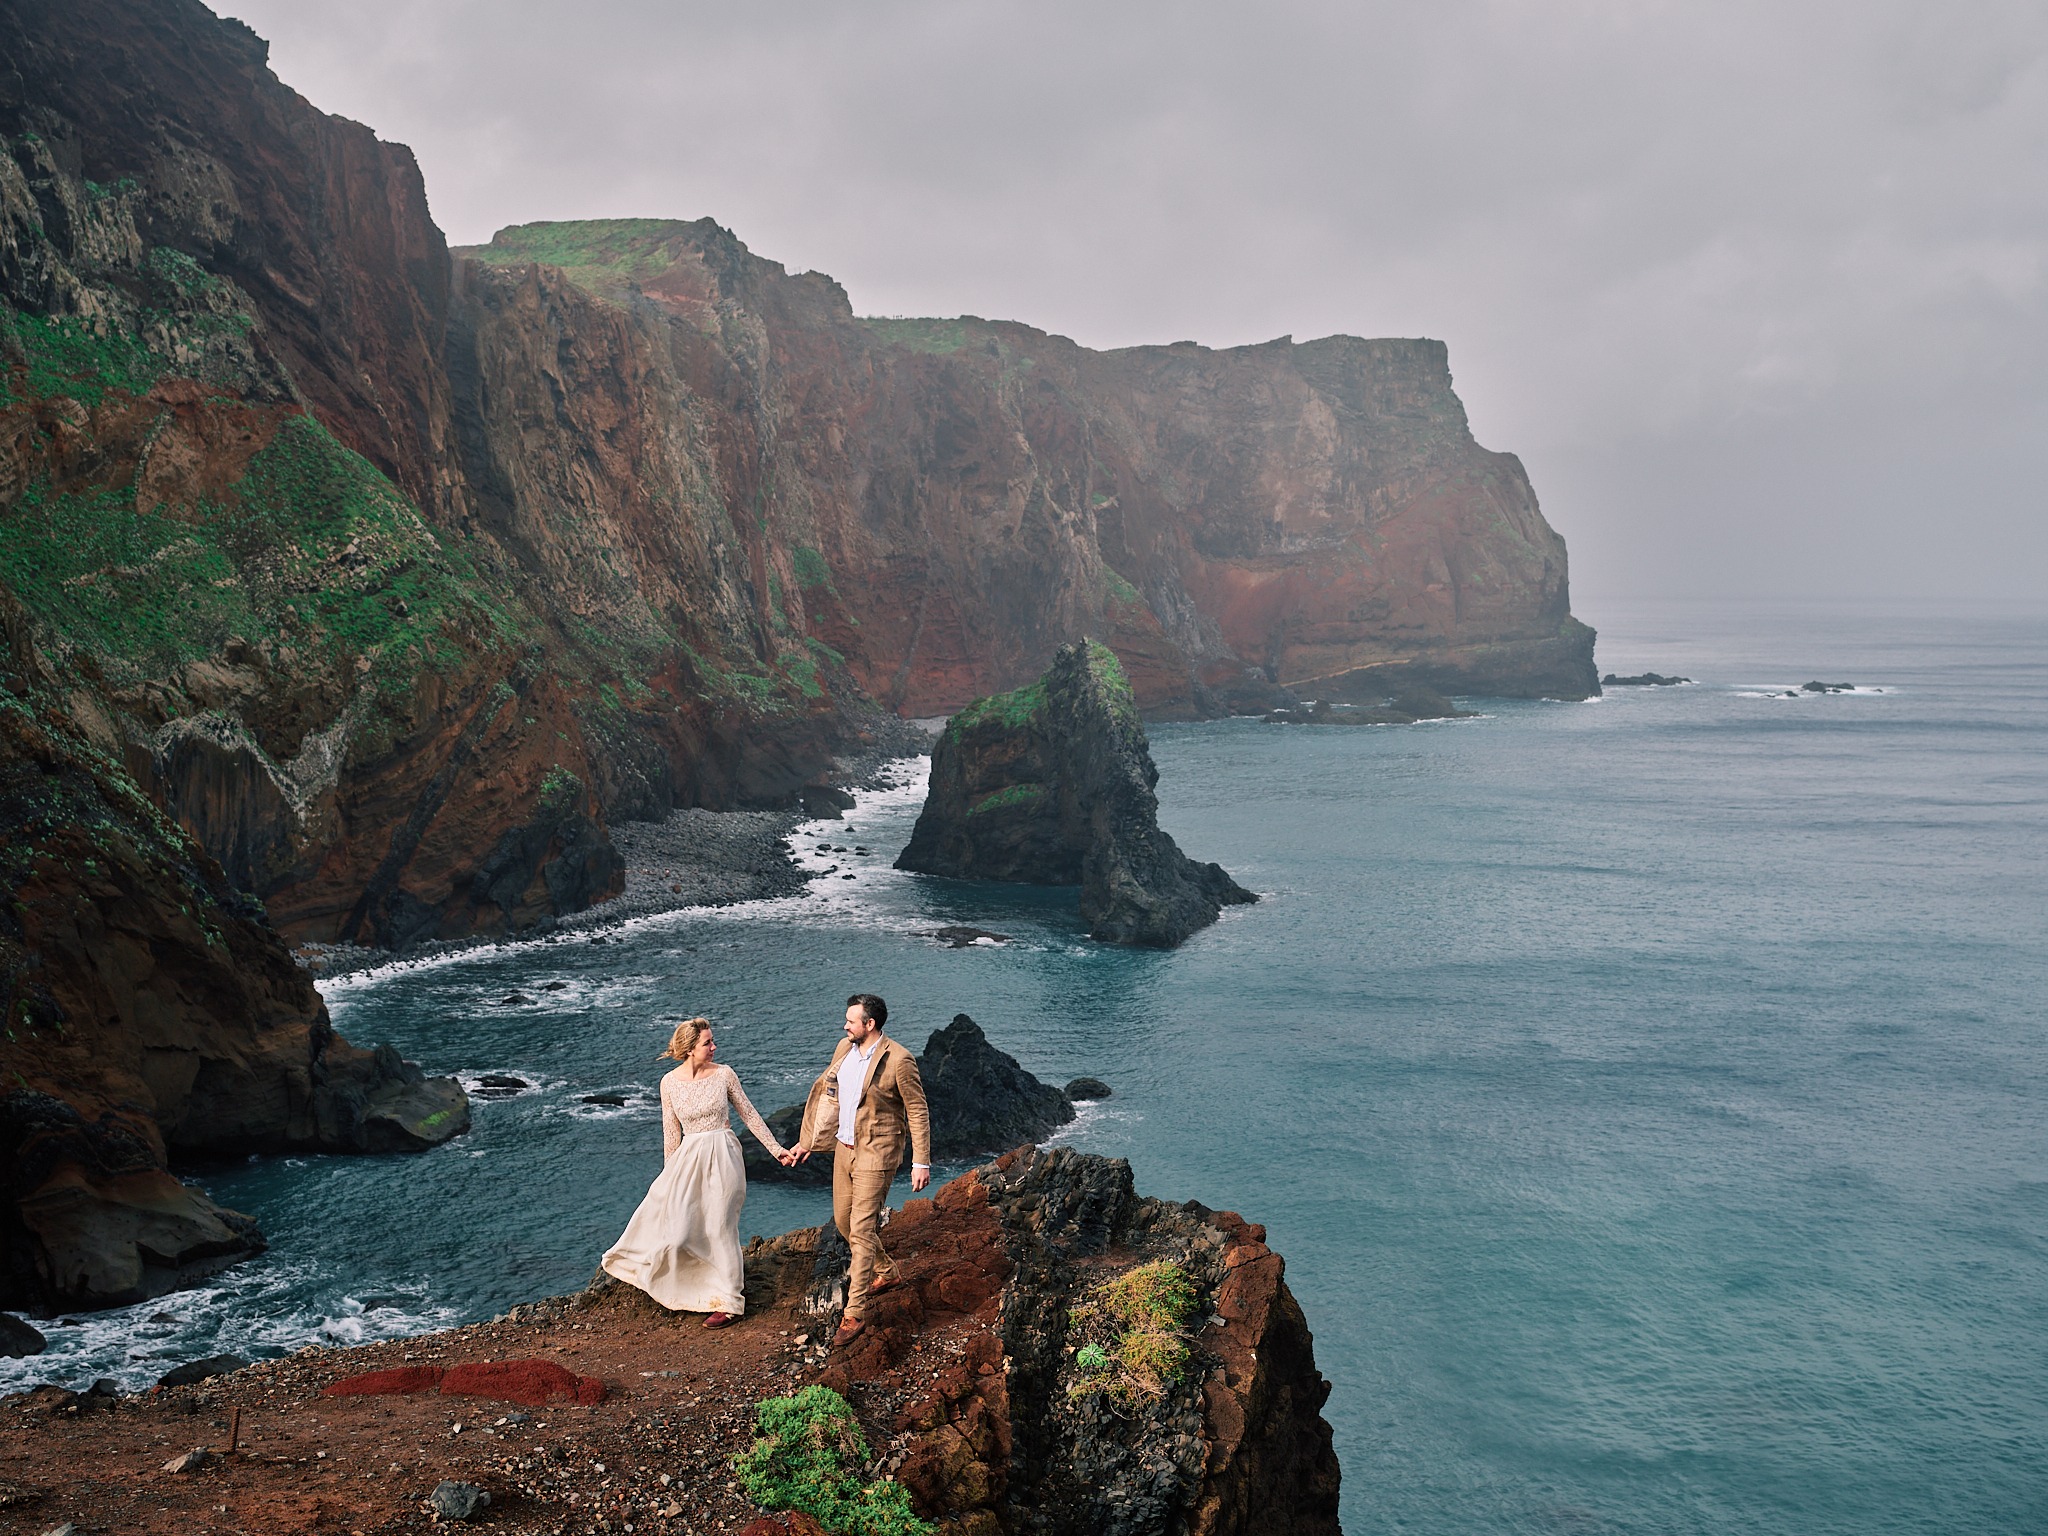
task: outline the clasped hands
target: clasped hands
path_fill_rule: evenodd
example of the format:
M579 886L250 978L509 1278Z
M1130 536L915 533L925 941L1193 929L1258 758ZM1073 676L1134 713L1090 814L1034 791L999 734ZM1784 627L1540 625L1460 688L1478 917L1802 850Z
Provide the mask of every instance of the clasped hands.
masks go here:
M809 1148L785 1151L776 1159L783 1167L794 1167L811 1156ZM911 1176L911 1188L915 1192L924 1190L930 1184L930 1172L928 1168L914 1166Z

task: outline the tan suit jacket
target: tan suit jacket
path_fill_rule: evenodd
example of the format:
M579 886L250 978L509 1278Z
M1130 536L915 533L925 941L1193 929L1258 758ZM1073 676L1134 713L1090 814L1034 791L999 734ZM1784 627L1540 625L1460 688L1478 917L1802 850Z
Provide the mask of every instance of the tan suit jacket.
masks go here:
M880 1037L868 1067L856 1113L854 1128L855 1167L893 1171L901 1165L907 1141L914 1165L930 1165L930 1131L927 1104L915 1055L885 1034ZM836 1150L839 1119L838 1067L852 1047L851 1040L842 1038L829 1064L815 1082L808 1096L798 1146L817 1152Z

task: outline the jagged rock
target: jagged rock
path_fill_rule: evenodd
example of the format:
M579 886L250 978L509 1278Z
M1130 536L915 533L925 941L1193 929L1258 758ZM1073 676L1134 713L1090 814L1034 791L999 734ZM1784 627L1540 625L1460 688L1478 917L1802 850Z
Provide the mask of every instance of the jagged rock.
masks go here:
M1603 686L1624 687L1660 687L1684 685L1693 680L1678 676L1667 676L1651 672L1628 676L1620 676L1611 672L1604 675L1600 680Z
M68 1307L131 1304L263 1249L256 1226L170 1174L171 1156L296 1150L367 1151L430 1145L464 1128L467 1103L451 1079L428 1080L393 1051L361 1049L334 1035L324 1002L262 913L64 712L25 613L0 591L0 628L20 691L0 698L0 881L14 897L0 921L0 992L12 999L10 1037L0 1042L0 1236L0 1304Z
M1081 886L1080 908L1092 936L1110 942L1167 947L1216 920L1223 905L1256 901L1217 865L1190 861L1157 823L1156 772L1124 670L1109 649L1091 641L1062 648L1040 681L1013 693L979 701L952 718L934 750L928 799L897 868L957 878Z
M991 1045L979 1024L960 1013L943 1029L932 1032L918 1062L931 1120L933 1157L940 1161L957 1161L999 1148L1037 1142L1074 1118L1074 1109L1060 1090L1036 1079L1010 1056ZM793 1168L782 1167L749 1137L743 1137L743 1154L749 1179L827 1186L831 1180L831 1153L817 1154ZM785 1146L793 1145L801 1127L803 1105L786 1106L765 1117L772 1131Z
M1039 1081L1012 1057L994 1048L972 1018L958 1013L947 1027L932 1034L918 1060L930 1111L934 1158L952 1160L1044 1140L1052 1131L1074 1119L1074 1109L1059 1089Z
M163 1471L174 1474L185 1474L197 1471L206 1466L213 1458L206 1447L194 1447L164 1463Z
M245 1368L250 1362L230 1352L183 1364L164 1374L157 1383L159 1387L176 1387L194 1385L209 1379Z
M1010 942L1010 936L966 925L949 925L933 931L929 936L946 943L949 947L958 948L970 947L985 942L994 945Z
M906 1432L894 1473L923 1514L947 1530L1073 1532L1136 1536L1183 1530L1190 1536L1337 1536L1340 1471L1322 1409L1330 1389L1315 1366L1311 1335L1262 1228L1234 1214L1137 1195L1128 1163L1070 1151L1020 1148L943 1186L931 1200L905 1203L888 1227L904 1284L868 1302L861 1336L830 1355L820 1379L840 1392L886 1377L941 1325L955 1359L935 1366L928 1393L905 1404L896 1423ZM1193 1284L1197 1305L1183 1335L1193 1357L1153 1395L1111 1406L1083 1380L1072 1343L1078 1314L1095 1286L1139 1263L1176 1263ZM827 1226L748 1247L749 1297L782 1297L826 1330L843 1301L844 1249Z
M1824 694L1847 692L1853 692L1856 685L1847 683L1812 680L1801 685L1800 691L1805 693Z
M18 1358L38 1355L47 1347L47 1339L40 1331L24 1321L10 1314L0 1313L0 1357Z
M1070 1081L1064 1090L1067 1098L1075 1103L1107 1099L1113 1096L1111 1086L1099 1079L1085 1076Z
M489 1493L475 1484L453 1480L442 1480L430 1494L430 1502L436 1515L441 1518L458 1521L469 1521L492 1502Z
M1431 689L1417 686L1370 706L1336 704L1328 699L1318 700L1313 706L1283 708L1268 713L1265 718L1268 723L1323 725L1404 725L1443 719L1476 718L1476 712L1461 709L1449 699Z

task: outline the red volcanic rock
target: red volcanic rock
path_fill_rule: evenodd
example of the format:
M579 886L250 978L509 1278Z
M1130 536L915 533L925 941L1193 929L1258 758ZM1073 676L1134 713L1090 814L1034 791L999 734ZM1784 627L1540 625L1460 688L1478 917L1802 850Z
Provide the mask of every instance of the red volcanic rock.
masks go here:
M575 1375L554 1362L539 1359L462 1364L449 1369L439 1388L445 1394L475 1396L536 1406L559 1398L590 1406L602 1402L606 1395L605 1384L597 1378Z
M0 989L7 1015L0 1071L0 1305L89 1306L135 1302L263 1248L250 1219L223 1209L167 1172L170 1155L271 1150L387 1151L428 1147L468 1128L467 1100L452 1079L427 1079L393 1052L360 1050L334 1035L321 997L250 900L232 888L218 865L137 789L115 761L71 726L19 607L0 599L0 877L11 897L0 917Z
M407 1395L438 1390L446 1373L445 1368L429 1366L406 1366L348 1376L322 1387L323 1395L335 1396L382 1395Z

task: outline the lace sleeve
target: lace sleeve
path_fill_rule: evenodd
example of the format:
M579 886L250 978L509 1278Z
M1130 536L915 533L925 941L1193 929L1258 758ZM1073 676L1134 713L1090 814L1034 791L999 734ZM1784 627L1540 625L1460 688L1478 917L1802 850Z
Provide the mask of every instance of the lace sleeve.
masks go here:
M664 1162L677 1150L681 1143L683 1134L678 1116L671 1099L668 1080L665 1076L659 1087L659 1094L663 1132Z
M786 1149L780 1145L765 1122L753 1106L741 1087L736 1073L728 1068L726 1081L728 1102L736 1109L747 1128L772 1156L779 1158L785 1155Z

